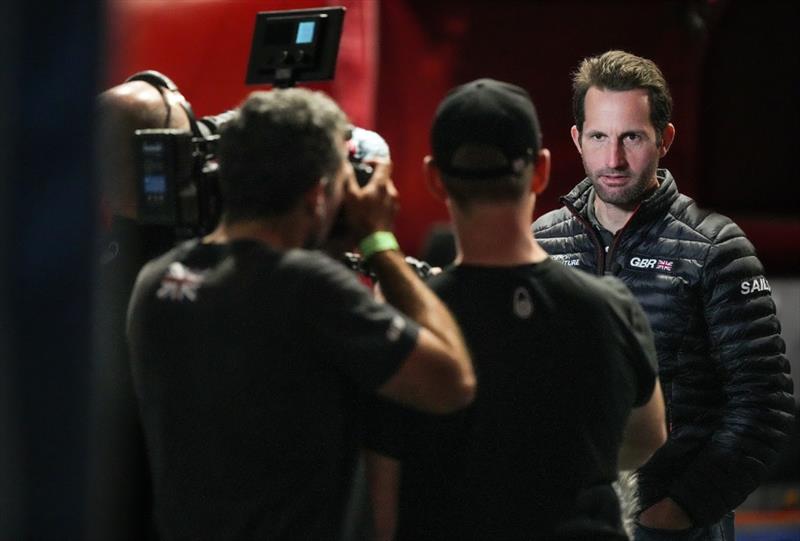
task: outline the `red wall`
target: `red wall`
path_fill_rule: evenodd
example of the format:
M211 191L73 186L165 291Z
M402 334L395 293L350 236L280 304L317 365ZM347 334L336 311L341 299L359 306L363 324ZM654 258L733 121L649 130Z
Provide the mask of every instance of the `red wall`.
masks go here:
M337 1L315 0L193 0L171 1L135 0L108 0L108 24L107 87L117 84L136 71L155 68L174 80L199 116L218 113L239 104L250 91L260 88L244 84L256 13L264 11L332 6L343 6L347 8L335 81L308 85L323 90L335 97L354 122L365 127L374 126L377 47L378 3L370 1L346 0Z

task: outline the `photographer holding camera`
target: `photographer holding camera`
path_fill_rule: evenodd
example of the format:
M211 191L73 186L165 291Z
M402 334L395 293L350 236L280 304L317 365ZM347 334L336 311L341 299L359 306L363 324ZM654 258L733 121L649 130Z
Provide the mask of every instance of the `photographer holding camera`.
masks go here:
M346 158L347 118L336 104L321 93L294 88L252 93L222 133L219 152L224 209L220 226L206 238L188 241L144 267L134 289L128 319L132 369L151 466L156 530L162 539L330 539L338 534L355 454L355 416L358 391L371 391L428 412L451 412L471 402L476 385L469 355L452 316L405 262L390 231L398 202L388 163L376 163L371 181L361 189ZM360 236L362 256L380 280L388 304L379 304L349 270L321 253L307 250L323 241L342 201L351 231Z

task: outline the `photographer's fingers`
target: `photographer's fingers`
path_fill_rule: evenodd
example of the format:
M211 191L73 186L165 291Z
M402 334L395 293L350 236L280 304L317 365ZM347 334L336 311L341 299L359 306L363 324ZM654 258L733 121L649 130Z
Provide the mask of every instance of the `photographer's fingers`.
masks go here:
M391 181L392 162L386 159L377 159L366 162L373 167L373 173L369 184L381 185Z
M385 186L386 186L387 193L390 197L396 201L399 196L399 193L392 179L390 178L386 184Z

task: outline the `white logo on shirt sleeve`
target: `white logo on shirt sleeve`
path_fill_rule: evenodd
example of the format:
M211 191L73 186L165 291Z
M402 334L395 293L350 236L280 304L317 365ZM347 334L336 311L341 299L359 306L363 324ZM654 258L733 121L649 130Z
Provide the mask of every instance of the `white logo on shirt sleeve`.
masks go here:
M204 273L199 273L188 268L178 262L174 262L169 267L161 282L160 287L156 294L159 299L167 300L180 301L186 300L195 301L197 297L197 291L205 278Z

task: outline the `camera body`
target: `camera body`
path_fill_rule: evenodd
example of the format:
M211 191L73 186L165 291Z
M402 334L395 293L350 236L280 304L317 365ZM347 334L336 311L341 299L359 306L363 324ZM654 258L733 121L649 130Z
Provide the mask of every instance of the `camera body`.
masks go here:
M187 238L208 233L216 227L222 213L222 197L219 185L217 150L220 129L236 116L236 112L232 110L221 114L197 119L195 132L170 129L144 129L135 131L135 145L138 177L139 222L145 225L172 226L178 238ZM364 187L371 177L373 169L365 160L376 158L389 158L389 148L384 139L377 133L353 126L348 142L349 159L353 166L358 184ZM344 227L343 220L339 218L333 230L340 230Z
M235 111L228 111L218 115L200 118L194 123L192 132L169 129L151 129L137 130L134 135L138 175L139 222L145 225L173 226L177 237L189 237L210 232L216 225L221 215L222 201L219 188L217 150L220 128L236 116Z

